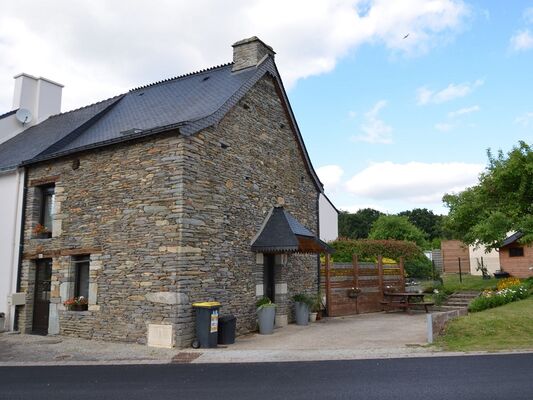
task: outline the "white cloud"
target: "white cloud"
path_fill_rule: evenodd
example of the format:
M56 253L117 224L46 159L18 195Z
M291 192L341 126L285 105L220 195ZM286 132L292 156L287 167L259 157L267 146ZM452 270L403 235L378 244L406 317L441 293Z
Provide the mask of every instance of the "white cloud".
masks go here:
M357 112L356 112L352 110L351 109L348 113L348 117L351 119L355 118L357 116Z
M533 112L527 112L520 116L515 119L515 123L519 124L525 127L528 127L533 120Z
M510 46L513 51L524 51L533 48L533 36L528 29L517 33L511 37L510 42Z
M442 132L446 132L450 131L453 127L453 125L448 123L438 123L434 125L435 129Z
M451 118L455 118L459 116L476 112L480 111L480 107L478 105L474 105L474 106L462 108L452 112L448 113L448 117Z
M417 89L416 97L418 105L425 105L431 103L437 104L446 102L469 95L471 93L478 87L483 85L485 81L479 79L471 83L467 82L458 84L451 83L445 88L439 91L433 91L424 86Z
M404 199L410 202L419 204L440 202L444 193L451 192L458 192L477 183L478 175L483 169L485 165L454 162L446 163L430 163L412 162L401 164L390 162L374 163L351 178L346 184L346 189L352 194L374 200L387 200L391 199L398 200Z
M300 79L331 71L339 60L365 43L383 45L392 51L404 54L422 54L431 48L445 42L462 28L463 22L470 12L462 0L405 0L401 2L386 0L341 0L333 1L311 0L236 0L230 3L202 0L188 2L127 0L74 2L70 0L43 2L19 0L3 3L0 19L0 88L13 88L12 76L22 71L39 76L44 76L64 84L64 110L114 95L136 86L232 60L230 43L256 34L277 51L277 64L288 88ZM9 110L11 99L10 89L0 92L0 112ZM401 39L406 32L411 33L408 40Z
M352 140L357 141L362 141L370 143L375 143L388 144L392 143L392 127L386 124L383 120L379 119L379 113L388 103L384 100L380 100L375 104L373 108L364 114L364 121L359 128L364 132L364 134L352 137Z
M326 165L316 169L317 174L320 180L325 186L325 191L329 193L334 192L337 188L339 184L344 173L343 169L337 165Z

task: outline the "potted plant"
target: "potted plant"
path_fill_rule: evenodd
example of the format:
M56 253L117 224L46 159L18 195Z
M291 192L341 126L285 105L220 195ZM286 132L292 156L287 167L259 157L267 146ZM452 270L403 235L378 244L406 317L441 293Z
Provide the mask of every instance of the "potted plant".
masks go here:
M307 325L309 320L309 310L312 300L306 294L300 293L293 296L292 299L295 303L295 309L296 325Z
M257 312L258 317L259 331L260 334L272 334L274 329L275 317L275 313L276 305L267 297L265 296L256 302Z
M357 287L351 287L347 292L348 297L350 298L354 298L356 299L361 292L361 289Z
M313 300L310 307L309 320L311 322L315 322L317 319L318 314L321 310L322 306L320 293L311 300Z
M74 297L70 298L64 302L64 304L70 312L71 311L87 311L88 309L88 301L84 296L80 296L78 297Z
M46 227L39 223L32 229L33 233L36 238L51 238L51 234L50 230Z

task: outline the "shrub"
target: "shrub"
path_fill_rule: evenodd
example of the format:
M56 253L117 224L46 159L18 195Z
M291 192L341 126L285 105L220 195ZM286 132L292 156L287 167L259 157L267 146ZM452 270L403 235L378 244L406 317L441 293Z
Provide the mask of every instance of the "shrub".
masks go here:
M516 286L521 284L520 280L518 278L510 277L511 278L507 278L499 280L497 285L497 289L498 291L511 287Z
M495 292L490 290L485 290L480 297L477 298L472 301L469 306L469 312L475 312L482 311L487 309L496 307L515 301L527 298L529 295L529 291L525 285L515 285Z

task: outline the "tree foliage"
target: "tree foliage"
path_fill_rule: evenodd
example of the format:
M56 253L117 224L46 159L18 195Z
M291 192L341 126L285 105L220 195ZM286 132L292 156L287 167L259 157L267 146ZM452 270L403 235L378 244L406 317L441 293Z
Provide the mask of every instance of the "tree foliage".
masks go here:
M505 156L500 149L496 157L488 150L488 165L485 171L480 175L478 184L458 194L447 194L443 197L443 201L450 211L445 223L446 228L450 229L456 238L468 244L482 244L490 248L499 248L509 231L520 231L525 234L521 240L522 243L533 243L533 153L530 145L521 141Z
M443 216L435 214L430 210L426 208L414 208L416 209L404 211L397 214L398 215L407 217L409 221L419 229L425 233L427 238L431 240L443 237L443 233L442 224Z
M396 240L378 240L364 239L360 240L344 239L340 239L329 243L335 250L333 257L334 262L351 262L353 253L357 255L360 261L376 261L378 254L398 261L400 257L404 257L404 264L406 273L410 277L425 278L431 276L432 266L430 261L415 243Z
M349 213L345 211L340 211L338 220L339 226L339 235L342 237L357 239L368 238L372 225L383 213L379 211L369 208L359 210L355 213Z
M419 229L404 216L392 215L382 215L374 223L370 232L369 239L377 239L388 240L386 239L400 240L414 242L423 249L427 245L425 233Z

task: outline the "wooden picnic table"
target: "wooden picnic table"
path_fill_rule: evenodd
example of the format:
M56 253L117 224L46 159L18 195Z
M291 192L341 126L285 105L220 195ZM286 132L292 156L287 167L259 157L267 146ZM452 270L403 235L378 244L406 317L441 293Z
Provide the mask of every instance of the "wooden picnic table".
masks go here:
M400 308L406 310L410 315L412 306L424 306L425 312L427 313L429 312L428 307L435 304L432 302L424 302L424 293L406 292L383 292L383 299L380 303L384 306L391 308Z

